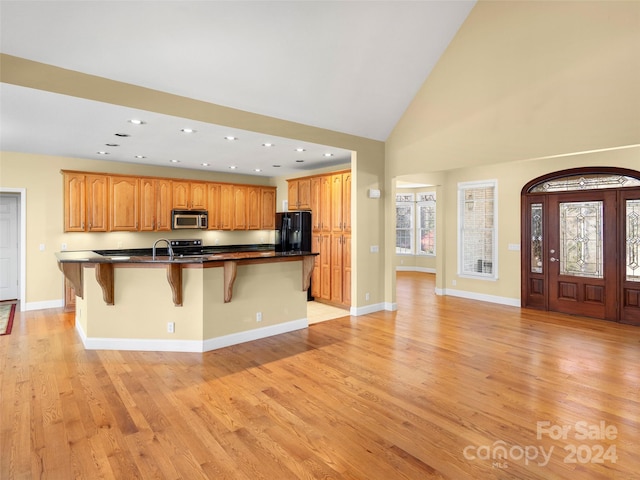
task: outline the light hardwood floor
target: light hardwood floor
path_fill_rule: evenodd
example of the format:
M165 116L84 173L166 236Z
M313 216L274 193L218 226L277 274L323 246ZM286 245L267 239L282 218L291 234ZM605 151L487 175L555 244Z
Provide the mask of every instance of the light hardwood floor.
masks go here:
M0 337L0 477L4 479L141 478L198 479L558 479L639 479L640 465L640 328L587 319L433 295L433 276L403 272L398 275L398 311L325 321L299 331L202 354L84 350L73 326L73 316L59 309L18 313L12 335ZM501 450L506 458L490 458ZM584 430L593 438L581 438Z

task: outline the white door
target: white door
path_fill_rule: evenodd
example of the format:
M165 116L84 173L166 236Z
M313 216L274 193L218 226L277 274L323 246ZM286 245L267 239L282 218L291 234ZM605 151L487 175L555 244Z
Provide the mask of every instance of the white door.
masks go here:
M0 195L0 301L5 300L18 299L18 196L14 195Z

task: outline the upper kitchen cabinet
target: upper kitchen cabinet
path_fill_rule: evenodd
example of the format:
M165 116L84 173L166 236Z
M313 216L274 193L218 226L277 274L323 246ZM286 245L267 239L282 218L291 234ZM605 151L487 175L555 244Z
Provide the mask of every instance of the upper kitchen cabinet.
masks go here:
M172 186L172 183L170 179L140 178L140 231L171 231Z
M262 187L261 189L261 223L260 228L264 230L271 230L275 229L276 198L276 188L268 187Z
M232 230L246 230L248 227L248 187L240 185L233 185L233 205Z
M110 199L109 206L109 219L110 231L135 231L140 229L140 182L139 178L133 177L123 177L117 176L109 178Z
M247 189L247 229L252 230L257 230L261 228L262 220L262 210L261 205L262 201L261 188L258 186L249 186Z
M287 180L288 184L288 202L289 210L307 210L311 208L311 178L304 178L300 179Z
M208 230L221 230L222 228L221 196L221 185L214 183L208 183L208 197L207 201L208 207Z
M220 230L230 230L232 229L234 213L234 186L231 184L220 184Z
M347 233L351 232L351 172L335 174L331 176L331 223L333 232L340 232Z
M173 208L178 209L188 209L207 210L207 206L208 190L207 183L201 182L177 181L172 181L173 191Z
M78 172L63 172L64 178L64 232L108 232L108 209L109 201L108 177L103 175L95 175Z

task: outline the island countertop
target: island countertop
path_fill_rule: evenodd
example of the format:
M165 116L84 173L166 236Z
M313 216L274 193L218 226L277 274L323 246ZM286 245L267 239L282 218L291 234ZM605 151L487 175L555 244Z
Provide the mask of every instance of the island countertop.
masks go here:
M158 249L156 257L152 257L152 249L87 250L55 252L58 262L91 263L190 263L199 264L209 262L219 262L239 260L280 259L310 256L316 256L317 253L301 251L283 252L276 252L273 247L257 246L230 246L228 247L204 247L196 252L182 253L170 257L166 248Z

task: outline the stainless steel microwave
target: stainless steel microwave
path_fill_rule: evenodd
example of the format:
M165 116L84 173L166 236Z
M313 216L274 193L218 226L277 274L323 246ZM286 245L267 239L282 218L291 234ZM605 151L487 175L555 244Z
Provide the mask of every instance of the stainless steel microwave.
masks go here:
M182 210L174 209L172 212L172 230L191 229L208 229L208 212L205 210Z

